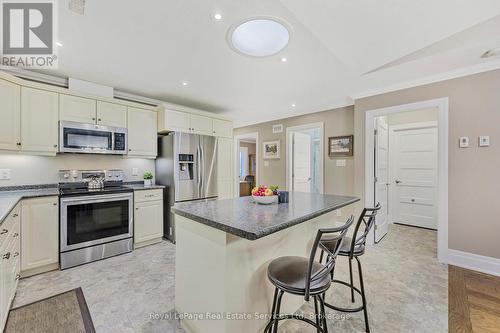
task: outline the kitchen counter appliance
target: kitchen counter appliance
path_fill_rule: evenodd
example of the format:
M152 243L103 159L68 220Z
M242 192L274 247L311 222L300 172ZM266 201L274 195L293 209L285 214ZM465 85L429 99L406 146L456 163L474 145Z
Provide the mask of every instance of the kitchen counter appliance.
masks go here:
M158 156L156 160L155 174L157 184L165 186L164 193L164 237L175 243L175 227L174 214L171 213L171 208L175 203L202 200L217 199L217 141L215 137L176 132L172 132L158 137Z
M67 121L60 121L59 126L59 152L64 153L80 153L103 154L114 154L123 155L127 154L127 135L128 131L126 128L122 128Z
M84 170L60 170L59 174L60 202L60 260L61 270L86 263L129 252L133 250L133 190L123 185L124 174L122 170L100 170L96 171Z

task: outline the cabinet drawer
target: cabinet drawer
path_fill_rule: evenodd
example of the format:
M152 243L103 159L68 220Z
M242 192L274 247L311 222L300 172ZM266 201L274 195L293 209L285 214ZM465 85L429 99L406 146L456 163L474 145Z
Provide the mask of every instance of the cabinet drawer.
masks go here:
M19 234L20 218L20 206L18 203L5 219L3 223L0 227L0 247L7 244L10 239L12 238L15 233L17 233L17 238Z
M136 191L134 194L135 202L155 201L164 199L163 198L163 190L161 189L157 189L153 190L146 190Z

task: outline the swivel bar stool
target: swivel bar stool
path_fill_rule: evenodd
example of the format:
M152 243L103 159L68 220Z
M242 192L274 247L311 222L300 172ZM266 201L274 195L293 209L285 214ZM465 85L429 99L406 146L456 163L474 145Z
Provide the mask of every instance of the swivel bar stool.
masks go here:
M335 265L336 258L341 248L348 229L352 224L354 220L352 215L347 222L342 227L319 229L318 231L309 258L289 256L277 258L270 263L268 267L267 274L270 281L275 287L271 318L264 330L265 333L277 333L279 320L287 319L295 319L303 321L316 327L318 333L328 333L325 313L324 298L324 294L331 284L331 280L330 275ZM304 296L305 301L309 301L310 296L314 298L315 314L316 322L302 316L294 314L284 315L280 315L281 300L285 292L295 295ZM319 248L321 248L322 254L327 253L326 259L324 264L314 260ZM329 235L328 241L320 241L324 235ZM318 302L320 307L318 311Z
M355 308L342 308L325 302L324 305L332 309L339 311L352 313L362 311L364 312L364 316L366 332L370 332L369 325L366 301L364 285L361 263L359 257L365 253L365 247L367 235L375 223L375 218L378 211L381 207L380 203L378 203L375 208L364 208L357 222L352 238L346 237L340 248L338 255L341 256L348 257L349 263L350 283L334 279L333 269L331 275L331 282L341 284L347 286L351 289L351 300L353 304L355 301L354 292L357 292L362 297L362 305ZM355 287L353 281L352 260L356 259L358 266L360 288ZM323 236L320 242L324 244L325 247L332 251L329 236ZM358 237L362 227L365 228ZM320 262L322 261L323 253L321 253Z

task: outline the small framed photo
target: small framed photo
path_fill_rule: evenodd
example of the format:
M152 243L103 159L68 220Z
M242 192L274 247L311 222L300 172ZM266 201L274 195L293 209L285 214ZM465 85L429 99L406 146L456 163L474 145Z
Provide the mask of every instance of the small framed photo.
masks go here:
M354 135L349 135L346 136L329 137L329 153L328 153L330 157L353 156L353 141Z
M278 141L271 141L263 142L263 158L266 159L279 159L280 157L280 140L276 140Z

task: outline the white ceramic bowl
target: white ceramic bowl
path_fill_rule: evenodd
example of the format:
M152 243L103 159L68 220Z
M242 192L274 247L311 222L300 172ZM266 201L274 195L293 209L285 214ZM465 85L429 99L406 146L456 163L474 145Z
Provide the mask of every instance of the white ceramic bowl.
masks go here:
M267 205L275 203L279 202L278 201L278 196L276 195L272 195L274 196L252 196L253 199L256 203L261 204Z

